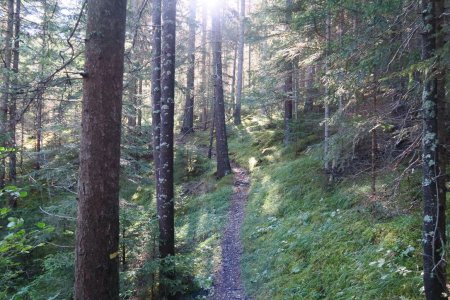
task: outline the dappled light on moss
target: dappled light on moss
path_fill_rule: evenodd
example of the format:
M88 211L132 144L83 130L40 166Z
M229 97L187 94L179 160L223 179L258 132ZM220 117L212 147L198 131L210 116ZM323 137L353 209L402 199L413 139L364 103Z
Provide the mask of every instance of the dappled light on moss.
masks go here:
M318 137L308 136L300 137L289 149L281 147L265 151L281 133L277 131L269 137L259 138L266 132L254 130L237 131L232 134L231 148L237 160L248 162L255 160L261 161L252 173L253 179L243 231L244 249L242 272L248 294L258 299L353 299L356 294L358 299L394 299L400 295L406 299L421 299L421 273L420 218L413 215L392 215L383 210L373 210L370 200L370 178L363 176L351 179L344 178L342 182L330 187L321 169L320 152L315 150L314 143ZM263 154L281 152L277 159L268 161ZM253 117L251 126L261 126ZM401 192L408 190L408 185L403 185ZM386 176L386 183L391 180L392 175ZM378 184L382 187L384 183L381 179ZM310 149L306 154L303 149Z

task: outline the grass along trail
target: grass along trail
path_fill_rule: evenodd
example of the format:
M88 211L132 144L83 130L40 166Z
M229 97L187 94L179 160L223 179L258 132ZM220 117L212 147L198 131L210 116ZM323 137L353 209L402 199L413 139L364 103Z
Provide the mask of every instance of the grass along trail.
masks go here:
M221 248L222 252L220 265L214 279L214 284L213 299L222 300L245 299L245 294L243 284L241 278L241 256L243 252L243 247L240 235L245 213L245 207L248 196L250 182L248 172L239 166L234 164L232 169L234 174L233 187L233 195L231 201L231 205L228 214L228 219L221 243Z

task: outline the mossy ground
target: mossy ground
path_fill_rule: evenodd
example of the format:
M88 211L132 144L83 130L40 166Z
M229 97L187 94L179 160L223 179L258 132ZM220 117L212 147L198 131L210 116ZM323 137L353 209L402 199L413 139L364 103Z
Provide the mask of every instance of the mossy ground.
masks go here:
M201 131L184 138L182 142L178 143L175 158L175 187L176 191L175 214L175 236L176 246L175 267L176 279L169 283L171 290L187 299L194 298L199 295L205 295L212 286L213 276L220 259L220 240L225 223L232 192L232 175L217 180L215 176L215 162L205 157L204 149L208 139L207 132ZM149 278L151 274L157 274L159 263L158 259L151 259L147 258L147 262L138 267L124 272L123 297L128 293L133 294L137 293L145 297L150 297L152 288L157 289ZM131 199L136 203L146 203L145 210L147 215L156 217L156 206L153 185L149 184L146 188L139 186L129 186L122 189L125 199ZM155 240L150 237L144 247L136 247L137 243L133 243L136 250L133 257L138 259L139 252L145 251L150 252L154 251ZM157 223L156 218L149 218L155 222L149 228L150 234L157 235ZM124 193L127 189L132 193ZM135 285L140 283L141 289Z
M370 177L363 174L356 177L341 177L335 184L329 184L322 170L320 120L314 116L296 121L292 144L287 147L283 147L282 122L274 124L262 118L246 117L243 125L229 128L229 146L232 159L250 171L252 185L247 205L242 235L244 246L242 274L247 294L253 299L422 299L421 258L421 230L420 171L401 181L396 197L384 197L383 192L399 175L395 171L378 176L379 198L370 197ZM215 162L205 158L205 148L208 142L208 132L199 131L177 146L175 166L176 180L176 280L172 282L173 290L192 298L205 295L212 286L213 276L220 258L220 240L225 224L232 193L232 175L217 181L215 174ZM121 247L125 246L128 265L121 271L121 298L149 294L158 280L157 273L159 262L156 258L157 221L151 168L143 161L121 178L121 230L125 229L125 237L121 236ZM56 248L51 244L35 249L33 255L38 258L32 265L34 269L43 268L31 282L21 283L13 293L17 299L44 299L55 297L70 298L73 278L73 248ZM26 221L32 225L43 218L33 213L41 205L54 214L75 216L75 196L71 194L52 195L52 200L40 200L48 193L31 190L20 211L26 215ZM74 233L74 222L57 220L50 216L43 220L55 228L49 240L60 245L73 245Z
M307 120L299 121L295 141L288 147L282 147L282 130L268 126L262 119L246 118L242 127L234 129L230 143L230 149L235 159L252 171L252 184L243 228L244 250L242 270L247 294L253 299L422 299L421 256L421 217L420 205L415 197L420 190L420 179L415 175L402 183L397 197L393 199L373 199L370 195L370 176L360 176L356 178L342 178L340 182L330 185L322 170L319 146L314 146L320 139L320 128L313 129ZM379 177L378 186L381 191L397 174L385 174ZM306 136L302 131L311 133Z

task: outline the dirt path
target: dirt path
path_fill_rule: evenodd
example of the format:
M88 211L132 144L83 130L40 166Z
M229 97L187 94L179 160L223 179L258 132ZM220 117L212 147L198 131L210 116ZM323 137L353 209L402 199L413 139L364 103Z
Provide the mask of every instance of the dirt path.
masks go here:
M243 247L240 236L241 229L244 218L245 208L245 204L247 200L249 188L249 176L246 170L236 165L233 165L234 180L233 193L230 209L228 215L228 219L224 234L221 241L222 255L221 263L214 279L214 286L213 299L222 300L246 299L243 286L241 279L241 255L243 251Z

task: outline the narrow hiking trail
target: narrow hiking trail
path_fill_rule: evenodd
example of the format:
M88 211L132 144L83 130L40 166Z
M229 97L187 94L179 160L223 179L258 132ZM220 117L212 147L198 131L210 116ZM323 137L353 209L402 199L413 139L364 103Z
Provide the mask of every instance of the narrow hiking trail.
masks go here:
M231 205L228 214L228 218L224 233L222 238L221 245L222 252L221 257L221 263L215 275L214 282L214 289L212 298L218 300L222 300L245 299L245 293L241 278L241 256L243 252L243 247L240 235L245 213L245 207L248 196L250 181L248 171L233 163L232 168L234 176L233 185L233 193L231 201Z

